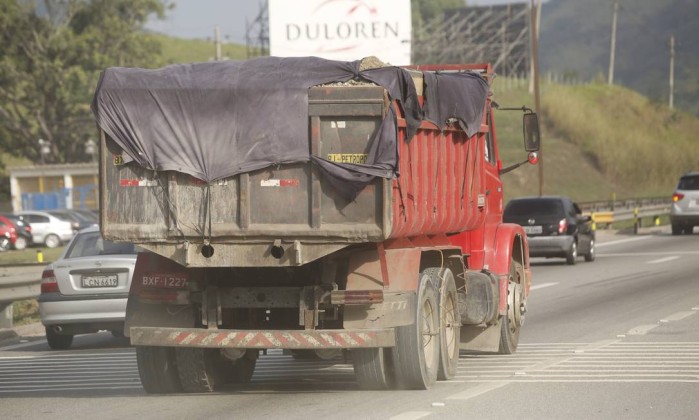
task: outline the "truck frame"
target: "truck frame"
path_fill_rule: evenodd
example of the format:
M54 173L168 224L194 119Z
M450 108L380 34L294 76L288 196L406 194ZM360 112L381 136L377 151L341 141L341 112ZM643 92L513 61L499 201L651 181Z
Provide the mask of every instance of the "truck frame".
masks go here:
M382 86L368 83L356 85L321 85L308 88L308 153L334 163L363 164L366 158L366 140L395 109L397 161L394 177L375 177L351 199L339 194L326 174L310 161L282 163L208 182L175 170L155 170L124 161L124 151L105 129L100 130L100 222L102 235L109 240L134 242L146 250L138 255L128 300L125 332L135 347L142 386L150 393L209 392L226 383L250 382L260 350L283 349L298 355L311 351L323 356L341 350L351 359L359 386L364 389L427 389L437 381L454 378L461 349L515 353L532 281L526 235L519 225L502 223L503 189L491 95L486 95L480 121L469 136L462 122L450 117L441 122L421 120L413 138L407 138L408 126L404 108ZM425 74L474 74L490 83L494 75L489 64L438 66L417 66L401 70L409 73L421 105L426 103ZM535 114L525 113L525 149L536 150L529 140L539 135Z

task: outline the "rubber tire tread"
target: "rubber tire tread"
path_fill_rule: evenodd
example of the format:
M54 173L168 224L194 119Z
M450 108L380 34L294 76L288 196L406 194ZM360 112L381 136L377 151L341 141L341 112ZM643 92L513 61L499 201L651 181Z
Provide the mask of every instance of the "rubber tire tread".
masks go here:
M449 380L455 377L457 369L459 357L460 326L454 329L454 339L457 343L452 354L448 354L448 350L446 332L446 325L443 325L446 319L442 314L446 306L447 299L452 295L453 301L453 310L457 312L454 316L454 322L460 322L460 315L458 312L458 300L455 282L453 274L451 270L447 268L443 270L435 268L425 269L426 274L430 275L434 284L439 285L438 291L439 305L438 311L439 315L439 332L440 354L437 380Z
M390 349L378 348L359 348L351 350L351 354L356 380L360 388L364 390L382 390L391 389L395 386L395 381L392 375L392 366L391 362Z
M69 334L58 334L54 332L51 328L47 327L45 329L47 342L50 348L54 350L65 350L70 348L72 344L74 336Z
M180 382L184 391L188 393L200 393L213 392L223 381L225 372L220 369L220 355L218 349L201 348L177 348L175 352Z
M509 325L510 320L508 315L509 311L506 311L505 315L501 317L501 336L499 348L499 354L515 354L518 344L521 327L518 327L514 334L510 332ZM517 271L522 265L512 259L510 266L509 278L514 279Z
M404 389L410 389L421 390L428 389L436 383L439 363L439 333L438 299L436 288L424 269L418 283L418 291L415 312L416 316L414 324L396 327L396 345L392 349L393 360L398 386ZM438 344L432 361L426 361L422 341L421 322L423 306L427 301L431 302L437 334L432 337Z
M586 262L591 262L595 261L596 257L596 253L594 248L595 246L595 241L591 240L590 250L587 254L583 255Z
M572 244L570 249L566 257L566 263L569 265L575 265L577 261L577 243L574 241ZM574 256L573 250L575 250L575 254Z
M136 355L139 374L143 388L149 394L173 394L182 392L182 389L178 373L174 348L153 346L136 346Z

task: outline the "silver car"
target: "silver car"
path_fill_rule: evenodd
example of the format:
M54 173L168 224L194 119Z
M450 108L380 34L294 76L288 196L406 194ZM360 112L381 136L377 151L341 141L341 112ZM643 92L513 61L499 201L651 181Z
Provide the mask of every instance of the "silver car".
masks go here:
M95 226L80 231L68 245L60 257L46 267L42 275L41 293L38 299L41 320L45 327L48 344L53 349L66 349L71 346L74 335L107 330L117 337L123 335L126 305L134 268L139 248L130 243L116 243L102 239L99 228Z
M40 211L21 211L16 213L20 217L31 225L33 243L38 244L43 244L49 248L54 248L72 239L74 235L74 230L71 223L60 219L46 212Z
M692 235L694 226L699 226L699 172L691 172L682 176L672 197L673 203L670 216L672 235L678 235L683 233Z

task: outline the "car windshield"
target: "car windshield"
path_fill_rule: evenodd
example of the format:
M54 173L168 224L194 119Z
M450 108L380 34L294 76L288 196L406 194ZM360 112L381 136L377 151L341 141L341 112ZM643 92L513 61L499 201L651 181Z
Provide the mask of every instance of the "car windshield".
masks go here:
M99 232L80 233L76 236L66 254L65 259L102 255L127 254L135 254L141 251L140 247L130 243L118 243L107 240L103 240Z
M533 200L515 200L510 202L507 206L504 213L504 218L519 217L532 217L550 215L561 215L564 213L562 203L560 200L550 199L537 199Z
M678 185L677 189L682 190L699 190L699 175L694 176L686 176L681 178Z

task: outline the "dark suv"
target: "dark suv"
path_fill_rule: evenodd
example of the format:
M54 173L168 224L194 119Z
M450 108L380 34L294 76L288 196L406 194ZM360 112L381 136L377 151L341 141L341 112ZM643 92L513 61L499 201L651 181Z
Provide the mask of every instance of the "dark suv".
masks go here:
M509 202L504 210L503 219L505 223L515 223L521 225L527 234L529 245L529 253L531 257L558 257L565 258L567 263L571 265L576 263L578 255L583 255L586 261L595 261L595 234L592 229L590 216L583 216L579 206L568 197L552 196L528 197L514 199Z

